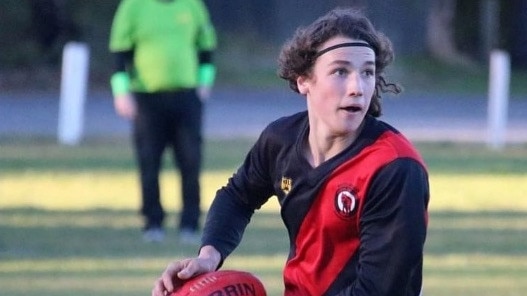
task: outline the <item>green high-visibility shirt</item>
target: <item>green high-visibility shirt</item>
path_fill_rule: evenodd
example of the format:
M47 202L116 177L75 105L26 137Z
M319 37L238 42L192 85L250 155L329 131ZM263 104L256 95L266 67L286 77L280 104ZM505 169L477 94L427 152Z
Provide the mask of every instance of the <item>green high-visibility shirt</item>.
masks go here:
M198 52L203 51L210 51L216 48L216 33L210 20L208 11L202 0L175 0L171 1L151 0L123 0L118 7L112 24L109 47L111 52L134 51L133 69L130 71L132 91L145 92L167 91L182 88L193 88L198 86Z

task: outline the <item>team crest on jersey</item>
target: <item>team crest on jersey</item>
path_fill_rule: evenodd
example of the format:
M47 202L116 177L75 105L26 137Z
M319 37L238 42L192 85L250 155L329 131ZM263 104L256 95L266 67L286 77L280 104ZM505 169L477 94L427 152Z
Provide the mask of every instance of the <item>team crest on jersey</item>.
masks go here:
M286 195L291 191L292 185L292 178L282 177L281 184L281 189Z
M346 218L353 216L356 212L358 208L358 199L352 188L348 187L342 187L336 192L335 199L335 208L339 216Z

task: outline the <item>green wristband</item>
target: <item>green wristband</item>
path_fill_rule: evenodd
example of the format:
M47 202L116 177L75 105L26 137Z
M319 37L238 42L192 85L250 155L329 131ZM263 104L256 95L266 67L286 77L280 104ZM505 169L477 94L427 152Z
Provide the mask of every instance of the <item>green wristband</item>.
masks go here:
M199 68L198 75L198 79L199 85L206 86L211 86L214 84L216 73L216 68L214 65L210 64L201 64Z
M115 96L124 94L129 93L130 89L130 80L129 75L125 72L116 72L116 73L112 75L111 80L110 82L113 95Z

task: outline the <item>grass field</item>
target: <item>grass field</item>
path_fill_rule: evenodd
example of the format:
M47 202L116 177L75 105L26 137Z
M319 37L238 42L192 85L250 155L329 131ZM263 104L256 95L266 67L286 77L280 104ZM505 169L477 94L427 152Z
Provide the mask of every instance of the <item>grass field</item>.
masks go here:
M148 295L154 280L170 260L195 255L196 249L177 244L174 225L179 207L177 173L171 168L170 159L166 159L166 170L162 177L163 202L169 212L169 236L163 244L146 244L141 241L140 232L141 221L137 214L138 196L135 169L130 148L126 141L93 141L77 147L62 147L48 141L2 141L0 146L0 295L78 295ZM425 257L425 295L524 295L527 288L527 191L527 146L510 147L500 153L487 150L484 146L443 143L418 143L429 167L431 184L430 224ZM225 267L252 271L262 279L270 295L281 295L281 271L287 252L286 235L277 212L277 203L271 202L255 215L242 244L226 262ZM203 189L205 211L217 188L223 185L250 146L251 140L207 141Z

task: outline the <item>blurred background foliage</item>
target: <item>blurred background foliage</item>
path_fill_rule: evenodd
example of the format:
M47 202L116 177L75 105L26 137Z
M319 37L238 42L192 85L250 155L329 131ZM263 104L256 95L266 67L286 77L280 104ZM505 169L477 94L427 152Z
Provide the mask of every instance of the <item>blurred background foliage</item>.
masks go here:
M219 47L215 56L219 71L218 84L257 87L269 87L281 82L276 76L276 59L281 45L294 31L298 26L310 23L317 17L337 6L353 6L364 10L378 28L391 38L396 52L396 64L388 74L408 89L446 91L485 91L488 76L487 61L490 50L498 48L510 52L513 69L511 92L527 93L527 26L527 1L521 0L351 0L331 0L321 1L293 0L285 1L277 0L259 1L231 0L227 1L205 0L219 35ZM119 0L1 0L0 5L0 89L59 89L61 58L63 45L70 41L86 42L90 49L90 88L107 88L109 77L113 69L113 60L107 48L112 19Z

